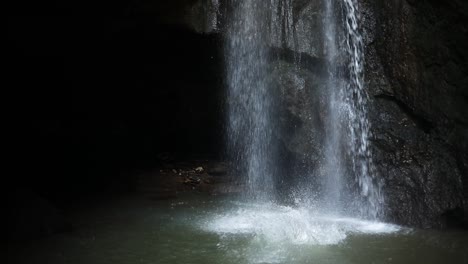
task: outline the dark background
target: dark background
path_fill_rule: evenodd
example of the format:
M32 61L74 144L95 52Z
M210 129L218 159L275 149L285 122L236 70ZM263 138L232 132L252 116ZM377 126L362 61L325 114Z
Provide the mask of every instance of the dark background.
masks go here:
M6 48L3 88L7 92L8 116L13 121L10 128L14 174L9 178L6 188L11 195L27 189L57 203L108 190L125 190L131 187L133 171L149 169L158 165L162 158L184 159L192 157L218 158L222 149L222 63L220 57L222 45L219 36L195 33L183 24L184 9L194 1L104 1L21 1L8 6Z

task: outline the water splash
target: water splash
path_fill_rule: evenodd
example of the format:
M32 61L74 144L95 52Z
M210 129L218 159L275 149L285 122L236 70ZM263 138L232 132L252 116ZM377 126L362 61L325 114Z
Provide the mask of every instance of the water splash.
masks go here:
M401 227L395 225L372 221L361 220L356 218L342 217L334 215L323 214L312 208L283 206L270 203L238 203L235 210L212 217L209 221L203 223L202 228L214 232L221 234L248 234L260 236L269 241L276 243L281 242L295 244L327 245L336 244L342 241L351 233L381 234L388 233L393 233L401 230Z

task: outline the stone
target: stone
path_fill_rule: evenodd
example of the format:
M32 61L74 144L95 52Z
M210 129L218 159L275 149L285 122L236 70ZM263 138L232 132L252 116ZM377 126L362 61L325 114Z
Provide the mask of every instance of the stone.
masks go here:
M464 132L468 126L468 101L459 100L466 95L468 65L467 67L468 53L463 43L468 43L466 23L468 16L468 5L460 1L447 4L437 4L430 1L392 1L380 2L365 0L361 2L362 24L365 32L366 66L366 86L371 93L370 117L373 133L374 158L379 174L384 180L385 204L388 220L401 224L428 228L432 227L445 228L459 221L463 214L450 212L468 211L468 176L466 170L468 133Z

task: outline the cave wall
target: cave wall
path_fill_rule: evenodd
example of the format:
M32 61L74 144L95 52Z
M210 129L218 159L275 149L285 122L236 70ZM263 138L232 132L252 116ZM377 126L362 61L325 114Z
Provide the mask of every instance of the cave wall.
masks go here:
M468 41L467 34L468 5L459 0L446 3L435 1L361 1L362 24L365 32L366 58L366 80L372 97L371 118L374 133L375 159L381 176L387 182L384 188L389 220L399 223L424 227L442 227L460 225L463 217L463 212L468 213L467 189L468 137L468 53L466 47Z

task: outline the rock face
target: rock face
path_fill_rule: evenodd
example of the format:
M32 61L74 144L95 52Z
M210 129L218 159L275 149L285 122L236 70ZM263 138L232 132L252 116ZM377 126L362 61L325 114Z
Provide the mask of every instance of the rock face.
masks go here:
M295 164L308 164L313 166L318 165L323 154L321 142L323 135L323 130L319 129L323 123L320 109L323 109L324 96L323 89L325 80L323 76L305 69L299 69L292 64L282 60L280 60L273 64L274 68L272 72L279 94L280 102L278 138L282 145L283 152L289 153L290 160Z
M468 5L459 1L444 4L433 1L361 1L362 23L366 33L366 81L372 97L371 119L373 124L375 155L375 159L381 176L385 181L386 206L389 220L399 223L424 227L442 227L458 224L462 221L462 211L468 214L468 176L467 171L468 155L468 90L468 52L464 46L468 41L467 35Z

